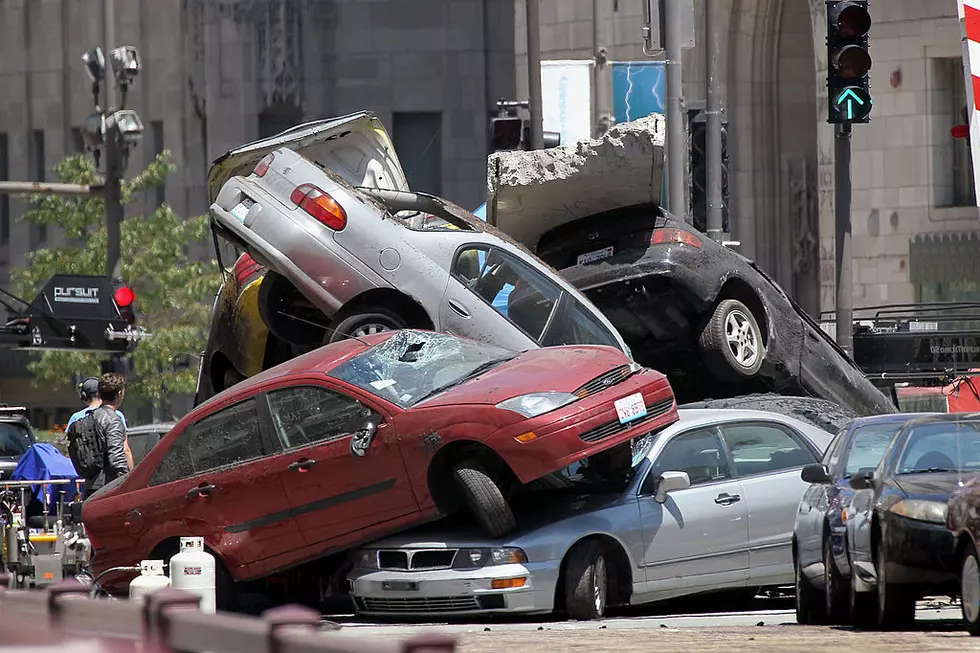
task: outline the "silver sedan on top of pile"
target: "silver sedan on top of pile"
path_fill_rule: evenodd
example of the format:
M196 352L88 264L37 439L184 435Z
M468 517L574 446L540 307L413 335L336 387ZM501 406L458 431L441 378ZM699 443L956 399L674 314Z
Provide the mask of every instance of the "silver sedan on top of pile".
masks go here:
M375 542L355 553L355 567L349 575L350 589L357 613L376 616L563 612L573 619L601 618L608 605L640 604L717 590L743 590L752 595L760 587L792 584L794 577L791 543L796 508L807 486L800 477L801 467L819 460L833 435L789 416L760 411L682 409L679 421L659 434L635 440L632 462L594 458L530 484L521 500L516 533L495 541L469 530L447 531L444 523ZM608 465L623 466L619 476L609 473Z

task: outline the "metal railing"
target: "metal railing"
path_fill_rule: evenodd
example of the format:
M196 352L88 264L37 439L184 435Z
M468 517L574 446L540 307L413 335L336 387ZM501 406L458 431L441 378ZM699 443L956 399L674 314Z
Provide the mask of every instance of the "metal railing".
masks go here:
M182 591L166 588L147 595L142 603L119 600L93 599L88 597L88 588L73 580L64 581L44 591L5 590L8 578L0 573L0 641L5 646L69 646L71 651L83 643L86 653L113 653L136 651L151 653L455 653L456 638L435 634L415 636L401 640L373 640L337 632L339 626L323 622L315 610L293 605L270 609L259 618L227 613L207 614L199 610L199 597Z

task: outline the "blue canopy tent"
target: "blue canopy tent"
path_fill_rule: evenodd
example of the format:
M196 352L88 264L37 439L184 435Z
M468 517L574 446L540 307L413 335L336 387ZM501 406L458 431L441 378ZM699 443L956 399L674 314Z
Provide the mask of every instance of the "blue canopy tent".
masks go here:
M59 479L75 479L79 477L70 459L59 451L56 447L49 443L35 443L21 457L11 476L11 480L18 481L43 481ZM44 501L44 494L46 488L49 502L53 500L52 495L62 491L71 496L74 492L74 487L70 484L65 486L31 486L38 501Z

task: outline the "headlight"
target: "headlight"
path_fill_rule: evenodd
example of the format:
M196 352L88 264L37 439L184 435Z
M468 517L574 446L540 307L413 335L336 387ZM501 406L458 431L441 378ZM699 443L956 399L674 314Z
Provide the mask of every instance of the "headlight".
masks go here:
M910 519L935 523L945 524L947 519L947 504L939 502L923 500L902 500L892 506L889 510L893 513Z
M562 392L538 392L531 393L508 399L497 404L497 408L508 410L518 413L528 418L532 418L557 409L576 401L578 397L573 394Z
M635 362L631 362L629 365L630 372L634 374L640 372L644 369L643 366Z
M460 549L455 557L453 565L453 569L475 569L493 565L501 565L527 562L527 557L523 549L512 547L503 548L474 548Z
M355 568L375 570L379 569L378 551L373 549L365 549L358 552L355 563Z

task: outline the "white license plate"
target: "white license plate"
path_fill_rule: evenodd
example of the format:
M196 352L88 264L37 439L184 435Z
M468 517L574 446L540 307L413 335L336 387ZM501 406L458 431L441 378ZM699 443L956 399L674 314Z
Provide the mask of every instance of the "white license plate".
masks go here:
M613 256L615 250L614 246L609 246L602 249L589 252L582 254L577 257L577 265L583 265L595 262Z
M614 403L620 422L624 424L631 422L646 416L647 411L642 393L635 393L635 394L616 400Z
M382 581L382 589L386 591L418 591L419 587L419 583L416 581Z
M249 199L241 202L231 209L230 213L240 220L244 224L250 208L254 204Z

